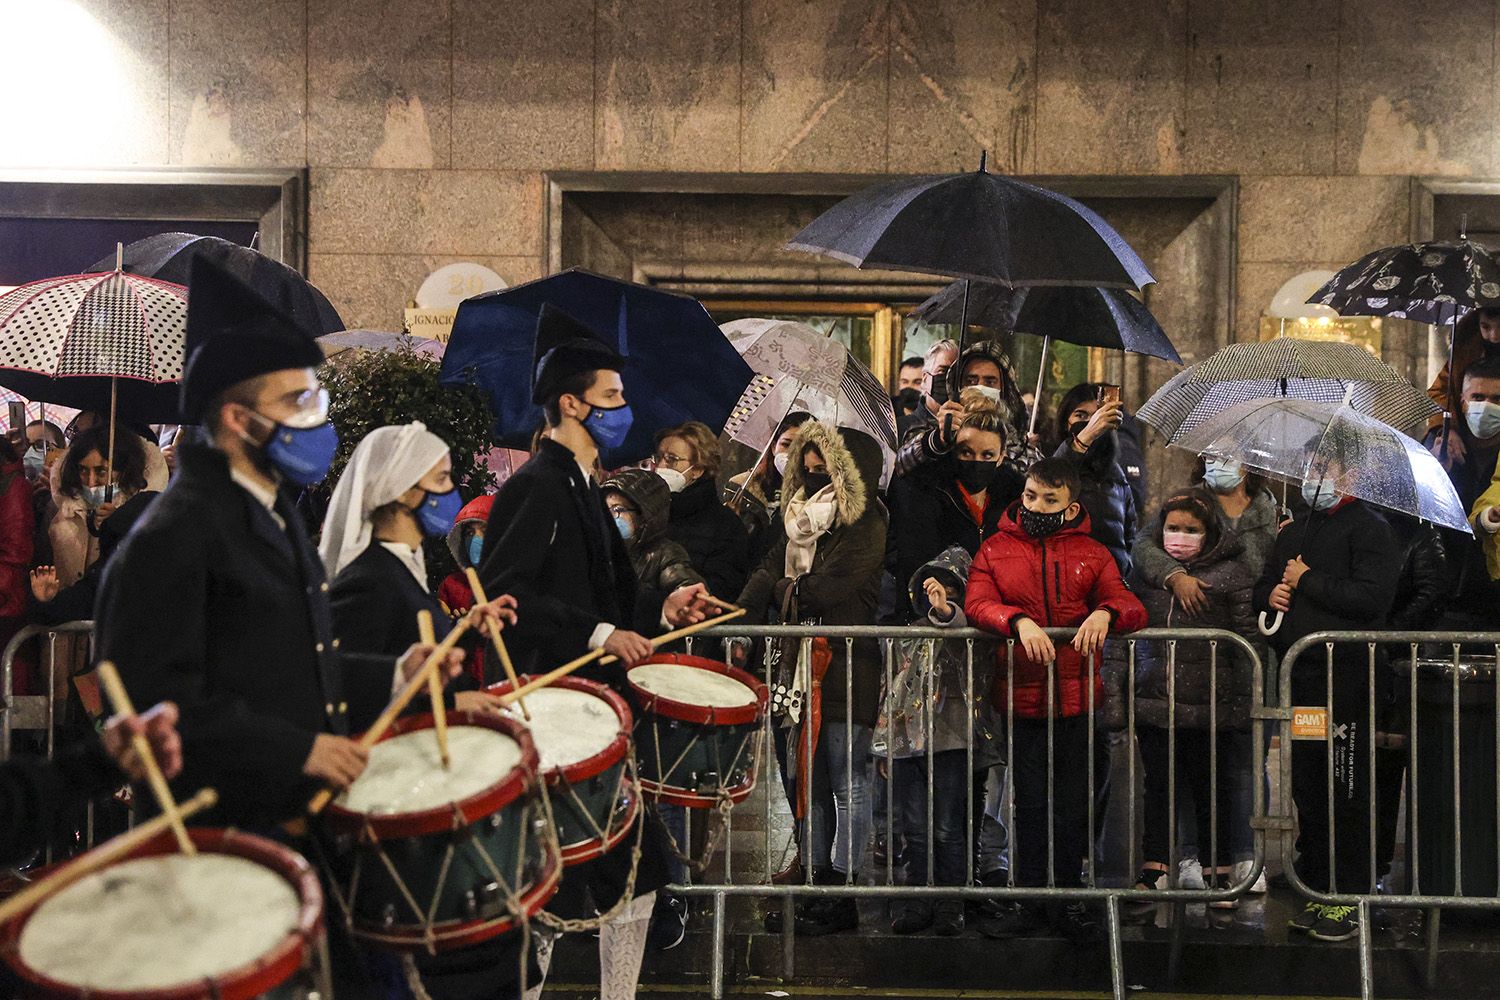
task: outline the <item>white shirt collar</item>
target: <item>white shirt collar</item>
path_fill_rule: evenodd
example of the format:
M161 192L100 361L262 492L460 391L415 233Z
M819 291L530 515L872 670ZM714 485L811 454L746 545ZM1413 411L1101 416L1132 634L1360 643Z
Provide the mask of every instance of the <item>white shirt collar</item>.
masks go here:
M428 586L427 576L425 568L425 557L421 549L415 549L403 543L386 541L379 541L381 546L401 560L412 573L424 591Z

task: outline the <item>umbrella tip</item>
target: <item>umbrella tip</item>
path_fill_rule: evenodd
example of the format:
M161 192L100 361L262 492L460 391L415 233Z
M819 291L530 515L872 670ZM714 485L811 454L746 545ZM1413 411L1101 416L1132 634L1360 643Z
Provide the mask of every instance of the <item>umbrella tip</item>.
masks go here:
M116 272L121 272L123 269L123 242L117 242L117 249Z
M1467 227L1468 213L1466 212L1461 215L1460 228L1460 241L1463 242L1467 240Z
M987 150L981 149L981 157L978 171L982 173L986 172L987 154Z

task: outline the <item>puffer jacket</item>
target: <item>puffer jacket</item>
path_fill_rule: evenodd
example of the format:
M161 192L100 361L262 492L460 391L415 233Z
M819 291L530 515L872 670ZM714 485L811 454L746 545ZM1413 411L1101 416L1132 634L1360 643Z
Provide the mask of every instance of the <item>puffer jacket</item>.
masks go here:
M1274 496L1262 489L1236 521L1231 521L1216 504L1217 521L1221 538L1235 538L1239 544L1239 558L1255 578L1259 576L1275 542L1278 521ZM1150 588L1164 587L1168 576L1185 569L1184 565L1166 553L1154 532L1144 532L1137 537L1131 552L1134 576Z
M879 443L861 432L810 421L802 425L793 444L781 497L796 498L803 490L802 451L807 444L815 445L827 464L837 503L837 515L831 529L818 540L810 571L794 580L785 573L787 537L783 518L774 522L775 537L762 563L755 569L736 603L748 609L756 622L777 617L789 590L796 584L799 617L831 626L872 624L876 619L889 515L876 495L883 459ZM822 682L822 709L824 722L849 720L873 727L876 723L883 663L879 641L861 638L852 644L852 711L846 698L846 646L834 639L832 662Z
M1138 513L1129 481L1118 461L1118 437L1116 431L1101 435L1083 454L1073 449L1072 438L1065 439L1059 446L1054 457L1066 458L1076 465L1082 482L1082 493L1078 498L1088 513L1092 524L1092 537L1106 547L1113 556L1121 575L1128 578L1132 568L1131 550L1137 534Z
M1184 627L1228 630L1255 642L1259 640L1251 601L1256 578L1242 559L1242 545L1236 537L1222 534L1215 548L1184 563L1185 570L1206 584L1207 609L1191 618L1185 618L1172 591L1148 584L1138 572L1132 583L1146 609L1150 627ZM1207 641L1177 641L1175 653L1175 722L1179 728L1208 729L1210 722L1210 678L1216 659ZM1137 723L1165 728L1169 720L1169 646L1163 639L1137 642L1135 680ZM1217 725L1222 729L1240 729L1248 725L1252 696L1252 664L1232 644L1220 643L1217 648L1217 676L1213 682L1217 703ZM1124 724L1126 694L1123 683L1110 683L1108 717L1112 724ZM1161 521L1159 516L1150 534L1160 537Z
M619 471L601 485L604 493L615 491L627 497L640 512L636 534L625 543L643 600L648 600L654 606L680 587L702 582L703 578L694 568L686 550L666 535L669 508L672 495L664 480L654 472L633 468Z
M1113 613L1112 632L1136 631L1146 625L1146 612L1140 601L1125 587L1110 551L1090 537L1090 520L1086 511L1050 537L1038 539L1027 535L1017 520L1018 503L1005 512L998 532L983 543L971 570L964 611L973 626L1012 639L1016 620L1023 616L1044 627L1078 627L1093 610L1106 609ZM1083 715L1089 711L1087 664L1066 640L1055 638L1056 664L1034 663L1018 643L1014 648L1014 701L1017 718L1044 718L1048 715L1047 673L1055 669L1054 716L1065 717ZM997 653L996 679L991 691L994 707L1003 714L1007 709L1007 649L1003 645ZM1095 707L1103 708L1102 671L1095 671Z

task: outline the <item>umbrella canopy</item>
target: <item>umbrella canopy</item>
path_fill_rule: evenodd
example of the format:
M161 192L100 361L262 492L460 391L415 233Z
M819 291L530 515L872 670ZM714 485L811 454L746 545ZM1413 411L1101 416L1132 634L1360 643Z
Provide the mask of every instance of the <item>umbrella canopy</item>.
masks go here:
M1453 324L1469 309L1500 307L1500 263L1485 247L1464 238L1457 242L1430 242L1386 247L1373 252L1340 270L1310 297L1307 302L1330 306L1341 315L1385 316L1433 324Z
M1286 482L1300 482L1325 476L1336 476L1336 491L1439 525L1470 533L1466 511L1441 463L1417 441L1383 422L1342 404L1278 397L1238 403L1211 418L1173 444L1194 453L1238 460L1259 473Z
M117 272L50 277L18 287L0 297L0 384L29 399L104 412L110 411L112 389L118 388L119 411L138 422L175 422L178 414L178 385L183 373L188 289L176 284Z
M1330 403L1346 402L1353 409L1399 429L1410 428L1440 411L1428 396L1411 386L1397 371L1355 344L1280 338L1269 341L1230 345L1206 360L1179 373L1157 390L1136 413L1174 443L1229 407L1252 400L1280 397Z
M602 453L605 469L639 461L652 453L656 431L693 419L720 432L753 373L726 340L702 304L692 297L622 281L576 268L518 286L473 297L460 304L443 360L440 379L447 385L473 384L488 393L495 420L495 438L504 446L525 449L543 420L541 408L531 402L532 354L539 312L547 302L564 310L628 359L621 378L635 418L624 445Z
M358 329L326 334L317 338L326 358L332 358L347 351L377 351L410 352L432 360L441 360L445 347L443 343L433 339L403 333Z
M787 249L824 254L860 267L886 268L1017 285L1079 285L1138 289L1155 280L1141 259L1119 234L1096 213L1073 199L1025 182L987 172L982 158L979 170L952 175L927 176L875 185L832 206L786 244Z
M805 411L820 421L860 431L877 440L883 451L882 487L890 481L897 441L894 411L888 394L872 374L843 345L801 322L749 317L722 325L723 334L754 372L754 378L736 404L723 430L729 437L763 453L773 441L781 423L789 412Z
M187 285L193 259L200 256L205 257L239 279L315 336L342 330L346 326L325 295L295 269L247 247L219 238L173 231L149 237L124 246L122 268L124 272ZM110 271L116 269L117 257L113 255L95 262L87 270L91 272Z
M1007 331L1016 331L1084 346L1123 350L1181 364L1182 360L1159 323L1142 302L1126 291L1114 288L1045 286L1011 288L987 282L975 282L968 289L967 323ZM954 282L921 304L913 315L923 323L956 323L965 322L964 303L967 282Z

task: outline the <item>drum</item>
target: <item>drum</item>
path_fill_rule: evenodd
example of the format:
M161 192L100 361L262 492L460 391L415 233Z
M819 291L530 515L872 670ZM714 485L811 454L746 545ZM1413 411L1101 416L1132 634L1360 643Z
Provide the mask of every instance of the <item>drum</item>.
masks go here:
M564 865L575 865L604 854L624 838L636 820L640 804L633 785L634 767L629 740L633 714L623 698L605 685L574 677L563 677L525 697L525 705L532 718L527 724L538 751L541 770L547 782ZM488 688L489 694L504 695L513 688L508 680ZM508 709L517 720L523 718L519 706Z
M525 728L509 719L448 712L449 768L443 768L430 714L401 719L373 748L364 774L325 810L325 860L338 901L356 937L391 949L439 951L472 945L508 932L537 912L556 891L561 869L554 834L545 817L536 750Z
M191 829L198 855L181 855L168 832L124 860L91 873L66 886L0 931L4 959L34 995L82 1000L249 1000L256 997L297 1000L329 995L322 895L315 872L300 855L269 840L231 830Z
M766 686L744 671L705 658L678 654L658 654L628 670L627 679L638 711L635 738L642 789L645 796L665 803L694 808L717 808L724 797L737 804L749 795L755 784L760 734L768 700Z

